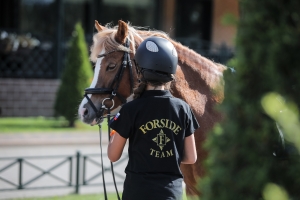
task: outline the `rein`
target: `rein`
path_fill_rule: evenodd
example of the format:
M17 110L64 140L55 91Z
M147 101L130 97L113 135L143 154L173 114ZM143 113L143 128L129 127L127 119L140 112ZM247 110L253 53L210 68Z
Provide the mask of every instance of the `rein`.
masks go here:
M121 66L112 83L110 88L89 88L85 89L85 93L84 96L88 101L92 108L96 114L96 120L98 124L99 128L100 140L101 165L102 169L103 187L104 190L105 200L107 200L107 195L105 182L104 171L102 151L102 128L100 123L103 119L104 111L107 110L107 123L110 123L109 122L111 117L111 110L114 106L114 97L116 96L121 100L122 104L124 104L128 101L123 96L118 93L118 89L123 76L125 70L127 66L129 66L130 82L130 92L133 93L133 80L132 65L129 54L127 51L118 50L114 50L107 53L98 55L98 58L103 57L107 55L112 53L121 51L124 52L123 60ZM102 104L99 110L96 107L88 95L89 94L110 94L110 98L104 98L102 102ZM115 189L117 194L118 200L120 200L120 198L117 187L115 179L114 171L112 162L110 162L111 164L111 168ZM110 108L105 106L105 101L112 101L112 105ZM128 38L127 38L125 43L125 47L129 48L130 44ZM110 141L110 129L109 124L108 125L108 136Z
M108 199L107 196L105 180L104 171L105 171L103 163L103 159L102 144L102 128L101 124L98 124L99 128L100 147L100 151L101 165L102 176L103 186L104 193L105 199L106 200ZM118 199L119 200L120 200L119 192L118 191L116 182L115 177L114 171L113 164L114 163L110 162L112 175L116 192ZM110 128L108 124L108 135L110 141ZM110 115L107 115L107 122L111 121L110 120Z

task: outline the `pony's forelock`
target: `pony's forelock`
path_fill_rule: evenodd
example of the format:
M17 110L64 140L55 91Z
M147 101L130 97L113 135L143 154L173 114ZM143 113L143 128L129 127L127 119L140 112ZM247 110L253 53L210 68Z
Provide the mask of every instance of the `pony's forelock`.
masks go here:
M128 38L130 42L130 48L126 48L124 45L120 44L115 40L115 36L117 32L118 26L116 26L112 27L112 23L109 23L105 25L105 29L97 33L93 36L93 44L90 49L91 53L90 56L90 60L94 62L96 62L98 54L104 49L106 52L114 50L120 50L128 52L135 54L137 48L143 40L151 36L155 36L162 37L168 39L170 39L168 35L162 31L145 31L146 27L134 27L129 24L131 23L127 23L128 27ZM141 30L143 30L143 34L139 34Z

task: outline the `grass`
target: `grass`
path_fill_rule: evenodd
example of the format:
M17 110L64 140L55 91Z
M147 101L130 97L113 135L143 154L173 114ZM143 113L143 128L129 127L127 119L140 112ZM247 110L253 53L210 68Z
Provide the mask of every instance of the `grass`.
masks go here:
M98 126L92 126L85 124L79 120L75 122L75 127L68 127L68 121L61 117L57 118L35 117L9 117L7 118L0 118L0 134L24 133L29 133L52 132L69 132L92 131L98 131ZM107 124L105 119L105 122L102 124L103 130L107 130Z
M105 199L103 194L95 194L77 195L73 194L73 195L62 196L48 197L35 197L29 198L15 199L11 199L14 200L103 200ZM107 198L113 200L117 200L117 195L112 193L109 193L107 196Z

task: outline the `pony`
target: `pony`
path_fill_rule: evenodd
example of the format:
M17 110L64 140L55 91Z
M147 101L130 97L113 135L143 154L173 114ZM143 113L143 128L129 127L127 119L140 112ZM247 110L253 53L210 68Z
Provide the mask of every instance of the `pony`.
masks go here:
M107 88L111 85L116 84L114 80L122 65L123 52L128 53L131 61L134 57L135 51L141 42L145 39L152 36L156 36L165 38L172 42L176 49L178 54L178 64L176 74L176 81L173 81L170 89L173 96L182 99L188 103L193 111L201 127L195 131L195 140L197 148L197 154L198 158L195 164L189 165L182 164L181 168L186 186L186 194L191 197L201 195L201 191L197 188L197 183L205 174L205 170L203 165L208 153L203 147L204 142L208 133L216 123L222 120L222 114L217 111L214 107L222 102L224 98L224 86L223 73L226 67L202 56L194 51L170 38L167 34L161 31L153 30L144 30L140 28L131 26L129 23L119 20L117 26L113 27L110 25L102 26L95 20L95 27L98 31L93 37L93 43L90 50L90 60L93 62L102 62L96 66L93 79L90 88ZM136 71L126 68L118 85L117 91L119 95L114 95L103 93L97 94L92 92L87 95L88 97L83 99L78 110L78 115L83 122L94 125L100 122L95 119L97 114L95 109L99 109L103 106L109 107L112 113L117 113L124 102L116 96L123 96L128 101L132 100L133 94L130 81L136 86L138 82L138 75ZM108 114L107 109L102 112L104 116ZM125 45L127 39L130 43L129 47ZM94 103L94 108L90 104ZM132 62L133 67L135 62Z

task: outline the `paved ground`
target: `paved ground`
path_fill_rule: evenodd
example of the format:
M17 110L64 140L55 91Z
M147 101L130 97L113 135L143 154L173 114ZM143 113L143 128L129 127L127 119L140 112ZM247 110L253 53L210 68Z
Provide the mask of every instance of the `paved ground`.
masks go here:
M4 168L17 160L16 157L25 157L30 164L23 163L22 185L28 183L26 187L39 187L55 185L65 185L49 175L44 175L38 178L43 172L49 170L66 158L32 158L32 156L41 156L74 155L72 178L72 182L75 183L75 174L76 168L75 156L77 152L84 154L99 154L86 162L86 180L90 179L95 176L97 176L88 183L93 184L102 183L102 177L95 175L99 174L101 168L96 164L100 162L99 132L73 133L65 133L61 132L52 134L48 133L32 134L10 134L6 135L0 134L0 189L16 188L2 179L8 180L14 184L18 185L19 179L19 164L17 163L8 168ZM31 189L27 190L0 191L0 199L7 199L43 196L51 196L64 195L74 193L75 188L61 188L59 189L41 189L35 190ZM67 162L50 172L64 180L69 181L70 164ZM115 164L115 172L118 174L116 178L119 183L118 187L120 192L122 189L122 183L127 160L125 155L122 162ZM82 186L79 191L82 193L100 193L104 191L100 184L93 186ZM103 143L103 153L106 153L108 138L105 132L102 139ZM111 172L107 169L105 176L107 182L112 182ZM104 163L105 168L110 168L110 162L104 154ZM109 185L107 190L113 192L114 188ZM36 182L27 183L37 176ZM38 169L29 164L37 165Z
M80 133L76 132L72 133L68 132L58 132L54 133L32 133L34 134L27 133L19 134L21 133L15 134L0 134L0 147L7 146L21 146L42 145L65 145L88 144L99 144L99 133L97 132L88 132ZM103 137L102 139L103 143L107 144L108 139L107 134L106 132L103 133Z

